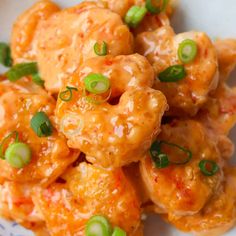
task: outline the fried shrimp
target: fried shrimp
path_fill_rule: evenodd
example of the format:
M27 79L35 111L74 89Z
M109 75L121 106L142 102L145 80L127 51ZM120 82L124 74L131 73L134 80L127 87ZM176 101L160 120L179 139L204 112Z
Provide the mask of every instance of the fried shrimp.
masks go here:
M196 117L196 119L200 120L208 129L217 134L228 135L230 131L234 126L236 121L236 89L235 87L231 88L225 84L221 84L214 94L211 95L207 102L202 108Z
M170 215L174 214L179 216L184 215L192 215L200 211L214 194L221 184L223 175L222 171L220 171L211 177L203 175L200 170L198 165L201 160L211 160L217 162L219 166L223 165L219 150L217 148L216 144L210 140L205 128L198 122L192 120L180 121L175 120L172 124L167 124L162 126L162 133L158 136L158 140L179 145L192 152L192 158L188 163L176 165L173 164L163 169L158 169L154 164L149 155L141 161L140 167L143 180L149 193L150 199L159 207L166 211L166 213ZM168 154L170 161L174 162L184 160L186 153L178 151L175 147L163 144L163 151Z
M38 137L30 126L30 121L33 115L34 115L39 111L45 112L51 119L55 108L55 103L54 99L45 93L36 94L38 93L22 92L25 88L21 88L22 91L10 91L1 95L0 100L0 139L1 141L11 133L17 131L19 135L19 141L26 143L30 147L32 155L30 164L21 169L18 169L11 166L6 160L0 159L1 166L0 169L0 176L5 179L23 183L46 183L52 181L66 169L68 165L72 163L77 158L78 152L76 151L72 151L67 147L66 142L63 136L61 136L54 130L52 135L49 137ZM4 87L4 82L1 82L0 87ZM4 150L7 146L7 142L4 147ZM14 140L9 140L9 144Z
M217 52L219 64L220 77L221 81L225 81L228 77L236 65L236 40L234 39L226 39L224 40L217 40L215 43L215 45Z
M56 112L57 122L60 126L60 130L68 139L68 145L72 148L77 148L84 152L91 163L105 167L119 167L140 159L147 150L155 136L159 133L160 122L164 112L167 108L166 100L164 96L161 92L149 88L153 81L153 70L145 58L139 55L131 55L129 56L121 56L115 57L109 56L101 58L96 58L86 61L73 76L67 79L67 85L78 88L78 91L73 91L73 95L70 101L64 101L59 98L57 104ZM108 77L111 84L110 91L106 93L105 97L110 93L109 99L100 98L101 102L94 101L89 100L89 95L84 95L83 89L85 89L84 78L92 73L98 73ZM116 99L119 104L112 104Z
M23 225L28 228L38 228L43 226L44 224L43 220L36 210L32 200L32 186L28 185L19 185L18 183L9 181L5 181L4 183L0 185L0 215L10 220L13 220Z
M69 169L62 177L61 183L54 183L45 189L38 189L36 194L34 196L34 201L37 207L42 214L49 230L52 236L71 235L84 235L85 224L92 215L102 215L108 218L112 225L116 225L124 229L130 236L134 235L139 230L141 214L140 211L140 204L132 186L126 178L121 169L107 170L82 162L77 167Z
M183 115L183 113L191 115L195 115L199 109L207 100L210 91L214 90L217 86L218 82L218 67L216 50L208 37L204 33L196 32L189 32L176 35L171 27L166 26L160 28L153 32L145 32L138 35L136 39L136 51L145 56L153 66L156 73L157 77L154 87L164 93L170 106L169 114L177 116ZM181 64L177 53L180 43L186 39L190 39L195 41L198 49L196 58L193 62L185 65L185 69L187 74L185 78L177 82L162 82L158 80L158 75L170 66Z
M58 6L50 1L46 0L41 0L33 5L31 8L18 17L13 27L11 38L11 44L12 56L15 63L19 63L27 61L36 61L36 45L35 41L38 41L35 37L35 33L40 22L47 19L52 15L60 10Z
M133 53L133 37L128 28L123 22L119 15L107 9L95 7L94 3L88 3L81 6L79 4L75 9L71 8L62 11L53 15L50 19L46 20L40 24L37 34L38 45L37 56L38 63L41 74L45 81L45 85L46 89L53 93L59 92L61 85L63 79L74 73L83 61L96 55L94 48L95 43L101 43L105 42L107 44L108 52L106 53L113 55L121 55ZM55 38L58 40L51 40Z
M190 232L196 235L207 236L212 235L217 236L222 235L236 224L236 194L235 190L236 186L236 169L227 167L225 171L225 180L223 184L219 190L212 198L207 204L198 214L190 216L182 216L184 217L175 216L165 217L169 222L179 229L188 232Z

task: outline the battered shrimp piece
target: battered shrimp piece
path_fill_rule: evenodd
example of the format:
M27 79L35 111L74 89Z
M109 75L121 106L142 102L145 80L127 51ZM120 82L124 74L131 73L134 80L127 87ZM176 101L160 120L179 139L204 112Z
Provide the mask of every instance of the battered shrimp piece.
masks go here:
M219 151L215 143L210 139L206 132L206 129L198 122L192 120L180 121L176 120L171 124L162 125L162 133L158 136L158 140L160 140L176 144L189 150L192 152L192 158L188 163L180 165L170 165L167 167L162 169L156 168L149 155L141 161L140 167L143 180L149 193L150 198L158 207L163 209L170 216L174 214L177 216L192 215L200 211L214 194L221 184L223 177L223 173L221 170L211 177L203 175L198 166L199 162L204 159L215 161L221 168L223 164ZM162 144L161 150L168 154L171 160L180 160L186 153L181 152L171 146Z
M54 129L52 136L39 138L30 126L30 121L32 117L36 112L41 111L45 112L50 119L54 113L55 103L54 99L45 93L40 94L30 93L25 93L17 91L3 93L0 98L0 140L2 140L13 131L17 131L19 134L19 141L28 144L32 153L32 158L30 164L21 169L14 168L4 160L0 159L0 176L5 179L23 183L33 183L37 182L37 184L43 183L45 184L57 178L67 167L70 164L77 158L78 151L72 151L67 147L65 138L59 135ZM5 149L14 139L10 139L4 146ZM0 87L3 87L2 83Z
M11 44L12 56L15 63L19 63L27 61L36 61L36 48L35 40L36 42L35 34L37 27L41 21L47 19L52 15L60 10L58 6L50 1L46 0L41 0L33 5L32 7L20 15L16 20L13 27L11 38Z
M157 15L152 15L154 14L147 13L143 20L142 21L137 27L132 30L135 35L137 35L143 32L151 32L160 28L164 26L168 26L170 25L170 21L168 15L165 13L161 13Z
M166 99L162 93L148 87L153 82L153 70L145 58L139 55L132 55L128 56L121 56L115 57L109 56L102 58L97 58L91 59L85 62L74 75L67 80L68 86L76 87L80 90L73 93L72 99L67 103L58 98L56 111L57 121L60 127L60 131L68 138L68 145L72 148L77 148L84 152L87 156L88 161L97 165L105 167L119 167L139 160L144 154L150 145L153 139L160 131L160 123L164 112L167 108ZM111 85L111 92L110 99L103 101L99 104L90 101L83 95L84 85L84 77L91 73L101 73L109 78ZM118 104L113 104L113 99L118 100Z
M126 178L121 169L107 170L82 162L77 167L69 169L61 178L61 183L54 183L46 189L39 189L34 196L34 202L43 215L50 233L53 236L57 236L66 235L70 236L75 235L81 236L85 235L84 231L85 225L89 218L94 215L102 215L108 218L112 225L122 227L127 233L127 235L134 235L139 229L141 223L140 220L141 215L140 210L140 204L132 186Z
M236 88L231 88L222 82L214 94L211 95L206 104L201 108L196 117L196 120L199 120L208 130L211 135L216 141L219 149L223 158L227 160L231 158L234 152L234 144L227 136L232 128L233 128L236 122Z
M0 185L0 215L5 218L16 221L16 222L21 224L30 229L35 229L44 227L44 223L42 218L35 208L32 199L32 186L28 185L20 185L17 183L9 181L5 181L4 183Z
M215 45L217 52L219 64L220 77L221 81L225 81L228 77L229 75L235 67L236 65L236 40L234 39L226 39L224 40L217 40L215 43Z
M206 101L210 92L216 88L218 83L218 67L216 50L208 37L204 33L196 32L189 32L176 35L171 27L166 26L160 28L153 32L144 32L137 36L136 41L136 51L145 56L153 66L157 75L170 66L180 64L177 53L179 45L184 39L192 39L197 43L198 51L196 58L192 63L185 65L187 76L178 82L171 82L169 83L161 82L157 79L153 87L163 92L167 98L168 103L170 107L169 115L182 116L183 114L195 115L198 110Z
M222 186L218 192L198 214L191 216L185 216L181 217L177 216L172 216L168 218L169 222L179 229L183 231L190 232L196 235L207 236L217 236L222 235L236 224L236 194L235 190L236 186L236 171L235 167L227 168L225 171L225 180Z
M108 54L115 55L121 55L133 53L133 37L128 28L123 22L121 18L118 14L114 13L107 9L95 7L94 3L85 3L81 6L79 5L74 8L67 9L55 14L49 19L43 22L40 26L37 35L38 44L37 57L40 72L45 81L45 88L53 93L59 92L62 84L62 79L64 79L75 72L84 60L97 56L94 51L94 47L95 43L102 43L103 41L107 43Z
M230 131L234 126L236 121L236 87L231 88L225 84L221 84L214 94L209 98L207 102L202 108L196 117L196 119L200 120L208 129L215 133L219 135L228 135Z

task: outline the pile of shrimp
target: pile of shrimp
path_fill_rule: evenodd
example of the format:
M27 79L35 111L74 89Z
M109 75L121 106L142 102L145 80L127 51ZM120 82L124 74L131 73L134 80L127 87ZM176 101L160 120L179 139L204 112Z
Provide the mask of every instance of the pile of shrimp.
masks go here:
M13 64L36 62L40 76L44 82L44 88L33 83L31 76L26 76L15 82L10 82L4 74L0 78L0 141L13 131L18 131L19 139L30 147L32 154L31 162L22 168L17 169L4 160L0 158L0 216L15 221L32 230L39 236L84 236L87 221L94 215L105 216L113 226L118 226L125 231L127 236L142 236L145 217L148 213L158 214L166 221L178 229L196 235L218 236L223 234L236 225L236 168L229 163L234 151L234 145L228 136L236 121L236 89L227 85L227 79L236 66L236 39L227 39L212 41L205 33L192 31L176 34L169 21L173 10L171 2L165 10L156 14L147 13L137 27L131 28L124 21L126 14L132 6L145 7L145 0L97 0L81 3L70 8L62 9L50 0L40 0L19 16L13 26L10 45ZM196 59L185 65L186 75L184 79L173 82L161 82L158 76L165 69L173 65L182 64L178 56L178 46L185 39L194 40L198 49ZM101 74L110 80L110 94L101 95L101 102L90 101L85 93L84 79L92 73ZM30 121L37 111L45 112L53 125L53 133L48 137L38 137L30 125ZM175 161L165 166L158 166L153 157L150 148L162 142L163 156ZM218 169L213 175L204 175L199 166L200 161L211 161L217 165ZM94 44L106 42L108 52L102 56L95 53ZM69 86L77 89L70 90L71 98L68 102L59 97L66 90ZM180 163L187 153L192 155L188 160ZM165 236L156 229L155 236Z

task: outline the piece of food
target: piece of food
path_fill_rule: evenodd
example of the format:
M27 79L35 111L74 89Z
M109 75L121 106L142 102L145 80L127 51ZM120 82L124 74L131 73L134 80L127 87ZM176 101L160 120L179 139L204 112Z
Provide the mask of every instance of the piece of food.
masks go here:
M107 170L82 162L77 167L69 169L61 178L62 179L61 183L54 183L45 189L38 189L34 196L34 202L43 216L49 230L51 236L72 235L84 235L85 225L90 218L95 215L100 215L106 217L113 226L118 226L127 232L127 235L135 235L135 232L139 230L141 213L140 212L140 203L132 186L126 178L121 169Z
M152 147L151 153L142 160L140 166L142 177L148 191L151 199L157 206L165 211L169 215L183 216L184 215L192 215L200 211L216 192L219 188L223 180L223 172L221 168L224 164L219 151L215 142L210 140L206 129L198 122L192 120L180 121L176 120L169 124L163 125L161 134L158 136L158 140L163 142L161 146ZM207 170L212 172L212 176L207 176L203 170L199 165L202 160L214 161L214 162L219 168L216 172L211 170L209 165ZM168 158L168 166L160 165L161 163L156 160L158 152ZM188 152L192 154L189 159Z
M41 23L37 32L37 59L41 75L45 82L45 88L53 93L58 93L62 85L62 81L72 75L85 60L97 56L97 55L94 51L94 44L105 42L107 45L107 54L116 55L121 55L133 53L133 37L128 28L123 22L119 15L107 9L100 8L93 3L89 3L80 4L74 8L67 9L55 14L49 19ZM57 40L51 40L55 38Z
M35 33L40 22L48 18L52 15L60 10L58 6L50 1L46 0L41 0L33 5L32 7L20 15L16 20L13 26L11 38L11 46L12 56L15 63L19 63L31 61L36 61L36 47L37 38L35 37Z
M68 145L72 148L78 148L86 154L89 161L94 164L105 167L116 167L126 165L134 161L138 161L148 149L153 139L160 131L160 122L164 112L167 108L166 100L161 92L148 88L152 85L153 79L153 71L150 65L146 59L139 55L132 55L128 56L120 56L116 57L110 56L93 58L86 61L73 76L68 78L67 84L78 89L78 91L73 91L73 96L69 102L58 99L56 113L58 125L60 130L68 139ZM89 92L86 83L86 79L96 79L96 77L107 80L106 84L92 84L101 90L109 81L110 87L102 94L97 94L95 87Z
M72 151L67 147L65 139L53 129L53 133L47 137L39 137L31 127L30 123L33 116L39 111L44 112L51 120L55 107L55 100L45 92L39 94L30 92L25 88L18 85L20 91L14 91L14 90L3 93L0 97L0 138L2 146L3 156L7 160L0 159L1 166L0 169L0 176L5 179L21 183L30 183L45 184L54 180L66 169L68 165L74 162L78 155L78 151ZM16 131L18 135L17 141L14 137L8 138L3 145L3 140L11 133ZM29 148L30 156L28 152L25 151L25 148L19 147L19 143L23 143ZM4 87L4 81L0 83L0 87ZM9 147L14 143L15 141L14 149ZM8 85L5 90L9 89ZM20 171L18 167L22 167ZM25 90L28 92L23 92Z
M196 32L189 32L176 35L171 27L166 26L158 29L152 32L145 32L138 35L135 42L136 51L145 56L153 66L157 77L154 87L155 88L163 92L167 99L170 109L168 115L181 116L186 114L194 116L201 106L207 101L209 93L217 87L218 81L218 64L216 51L211 41L204 33ZM171 66L182 65L182 63L178 55L178 50L185 39L192 39L197 45L197 53L192 62L184 65L184 67L187 75L179 80L168 82L169 81L163 82L159 80L159 75L162 75L162 72L166 70ZM176 76L175 71L171 72Z
M236 224L236 208L235 210L236 203L236 195L235 191L236 183L236 172L235 168L231 167L231 168L227 167L225 170L225 179L222 185L218 191L210 200L202 210L197 214L190 216L182 216L184 217L175 216L165 217L169 222L179 229L186 232L190 232L196 235L200 235L204 236L215 235L217 236L222 235ZM200 187L198 191L201 191Z
M216 40L215 45L217 52L219 64L220 78L221 81L225 81L236 66L236 40L234 39L228 39L222 40L218 39L220 40Z
M32 185L28 184L20 185L18 183L10 181L5 181L0 184L0 215L6 219L13 220L23 225L28 228L36 230L45 226L42 216L36 210L32 200Z

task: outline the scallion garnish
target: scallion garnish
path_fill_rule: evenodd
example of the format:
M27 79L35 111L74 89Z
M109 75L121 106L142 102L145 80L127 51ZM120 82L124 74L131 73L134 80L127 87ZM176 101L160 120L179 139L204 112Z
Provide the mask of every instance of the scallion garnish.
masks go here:
M209 160L201 160L199 163L199 167L202 173L207 176L212 176L218 172L219 171L219 167L215 161Z
M186 76L186 72L184 66L180 65L174 65L169 67L160 73L159 73L158 77L161 82L176 82L185 78Z
M4 65L6 67L11 67L12 65L11 50L8 44L1 42L0 43L0 64Z
M45 113L43 112L37 112L33 117L31 120L31 127L37 135L39 137L47 137L51 135L53 131L53 128L51 123L49 119Z
M5 137L3 139L1 142L0 147L0 157L1 159L5 159L4 152L3 154L3 149L6 142L11 138L15 136L14 142L18 142L18 139L19 135L17 131L14 131L10 133Z
M112 230L111 226L109 222L105 217L97 215L90 218L86 224L85 232L85 236L111 236Z
M43 79L42 81L42 79L39 74L40 73L35 73L37 74L34 74L30 77L32 77L32 81L36 84L43 87L45 82Z
M156 141L151 145L150 152L150 154L153 161L157 169L158 168L164 168L168 166L169 164L169 160L167 155L161 152L161 148L159 143L160 142Z
M109 88L109 92L105 98L102 97L104 96L93 94L91 94L87 95L86 90L83 91L83 95L85 98L87 102L97 105L99 105L106 102L110 99L112 92L111 88L110 90Z
M84 78L85 89L89 92L95 94L100 94L104 93L108 91L110 87L110 80L105 76L101 74L90 74Z
M12 144L6 149L5 156L6 161L13 167L16 168L22 168L29 164L31 160L31 151L28 145L24 143L18 142L16 142Z
M146 0L146 7L149 12L153 14L158 14L163 11L165 11L168 4L169 0ZM154 6L153 1L157 2L156 3Z
M107 43L103 41L101 45L97 42L94 44L94 50L95 54L99 56L103 56L107 55Z
M178 52L178 56L180 61L185 64L192 62L195 58L197 54L197 50L198 50L196 42L190 39L187 39L183 41L179 44Z
M122 229L118 227L114 227L114 229L112 235L113 236L126 236L127 235L125 231Z
M61 92L60 91L59 97L61 100L66 102L71 101L73 95L72 91L75 90L73 91L77 91L79 90L75 87L66 86L66 90L65 90Z
M189 150L183 147L173 143L171 143L164 141L155 141L152 145L150 149L150 152L152 159L154 162L157 168L163 168L169 165L170 164L180 165L188 163L192 158L192 152ZM178 155L178 159L174 159L173 156L170 156L165 153L162 149L162 145L166 145L177 149L185 154L186 155Z
M22 63L14 65L11 69L10 68L6 74L7 78L11 81L14 82L20 79L25 76L33 75L38 73L38 69L37 64L38 63L32 62L28 63Z
M174 143L170 143L162 140L163 141L159 141L160 151L162 152L161 148L162 148L163 145L166 145L173 148L177 149L179 151L183 152L183 154L186 154L184 155L178 155L178 159L174 159L172 156L168 156L170 163L173 164L180 165L188 163L192 158L192 152L189 150L181 146Z
M143 19L147 12L147 9L145 7L133 6L128 10L128 12L126 14L125 19L125 23L130 26L128 27L136 28L138 25Z

